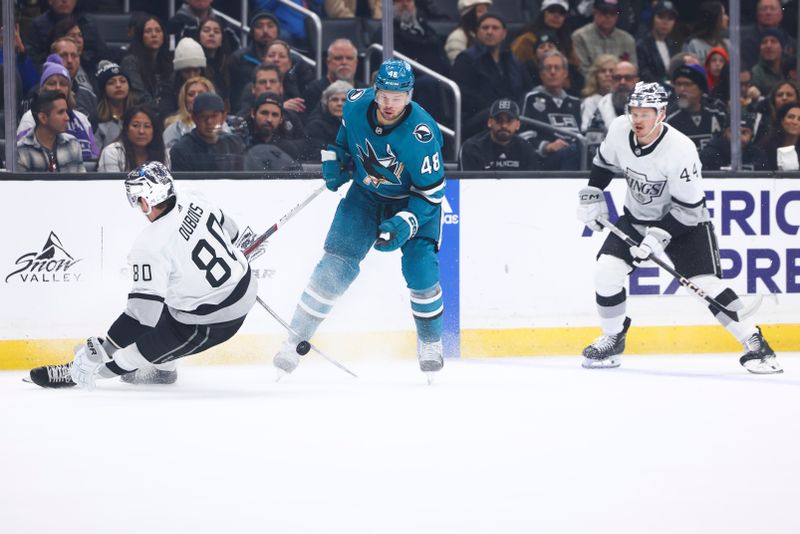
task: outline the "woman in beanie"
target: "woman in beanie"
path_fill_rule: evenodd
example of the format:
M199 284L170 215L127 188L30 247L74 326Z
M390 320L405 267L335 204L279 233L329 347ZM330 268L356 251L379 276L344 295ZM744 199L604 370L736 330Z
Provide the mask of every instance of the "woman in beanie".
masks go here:
M40 91L58 91L66 96L68 106L69 122L66 133L73 135L81 145L82 156L84 162L96 160L99 154L91 124L88 117L83 113L75 109L75 101L74 94L71 89L71 79L69 73L62 63L60 57L56 54L51 54L43 65L40 83ZM22 116L17 130L17 140L25 136L29 131L35 127L35 122L31 110L27 110Z
M462 52L474 44L477 28L477 22L478 18L488 11L492 4L492 0L458 0L457 8L460 16L460 20L458 25L448 36L445 45L445 51L451 64L455 63L455 58Z
M137 21L130 47L130 53L122 60L121 67L127 74L134 97L138 103L150 103L158 110L159 102L172 74L172 63L163 24L155 17L151 17Z
M104 148L98 163L98 172L128 172L149 161L158 161L170 168L169 156L164 147L161 128L154 111L149 105L139 105L131 108L125 113L119 138Z
M168 85L163 92L160 104L157 110L159 117L169 117L178 111L178 95L181 89L189 79L201 76L206 77L207 62L203 48L194 38L184 37L178 43L174 51L173 66L173 71Z
M117 64L107 61L100 61L96 75L100 94L98 98L97 114L99 123L95 132L96 142L101 150L106 146L119 137L122 127L122 118L127 110L134 106L134 102L127 76Z

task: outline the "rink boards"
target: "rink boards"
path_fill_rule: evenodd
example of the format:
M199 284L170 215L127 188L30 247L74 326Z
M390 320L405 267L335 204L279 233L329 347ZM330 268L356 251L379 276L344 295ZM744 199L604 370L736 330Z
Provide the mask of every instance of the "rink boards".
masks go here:
M605 236L592 235L575 219L576 195L584 180L451 180L444 209L445 237L440 257L446 300L445 339L450 356L489 356L575 354L597 334L592 275L595 255ZM87 180L55 182L2 181L0 188L8 204L2 215L4 232L0 236L0 369L14 369L70 357L71 346L82 337L103 334L123 308L130 283L125 257L136 235L148 222L128 205L120 182ZM777 350L800 350L800 187L792 179L706 180L704 184L719 239L723 269L735 290L744 295L768 295L756 317ZM407 291L400 272L400 252L386 254L373 251L362 264L361 274L313 341L341 356L413 356L414 338ZM713 319L705 306L653 267L638 270L629 287L629 314L634 318L627 351L631 353L735 352L739 347ZM272 237L264 255L252 262L262 298L287 320L321 252L323 240L341 194L325 192ZM216 180L178 183L213 200L242 227L261 233L318 186L314 181ZM262 361L274 351L283 336L280 326L260 309L253 309L240 335L200 361ZM625 183L616 179L609 188L612 220L623 207Z

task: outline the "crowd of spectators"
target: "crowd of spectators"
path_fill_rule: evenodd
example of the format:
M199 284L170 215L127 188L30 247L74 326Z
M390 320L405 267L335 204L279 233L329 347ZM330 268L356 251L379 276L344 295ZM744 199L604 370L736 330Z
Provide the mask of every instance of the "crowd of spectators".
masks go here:
M508 0L394 0L394 49L455 82L461 91L463 149L457 155L446 142L446 158L464 169L574 170L581 161L579 151L588 147L590 157L614 118L624 113L627 97L638 81L662 83L671 93L666 122L694 140L706 170L730 166L731 105L741 106L740 128L744 168L799 171L800 109L795 56L797 37L785 0L756 0L744 7L740 50L731 50L727 2L662 0L519 0L514 10ZM17 14L26 14L17 25L16 44L18 112L16 137L20 170L45 172L126 171L154 158L177 171L284 170L319 161L319 149L334 141L348 90L364 87L364 46L382 41L380 25L363 23L364 34L338 37L325 44L322 78L306 60L314 47L302 15L275 0L252 0L246 47L241 44L239 29L214 11L213 0L184 0L173 17L165 18L162 2L141 0L130 15L125 47L107 45L95 16L104 9L121 13L121 0L17 0ZM379 0L295 0L325 19L354 18L373 22L382 15ZM452 97L438 79L418 70L414 96L442 125L454 127ZM730 57L739 54L741 102L729 102Z

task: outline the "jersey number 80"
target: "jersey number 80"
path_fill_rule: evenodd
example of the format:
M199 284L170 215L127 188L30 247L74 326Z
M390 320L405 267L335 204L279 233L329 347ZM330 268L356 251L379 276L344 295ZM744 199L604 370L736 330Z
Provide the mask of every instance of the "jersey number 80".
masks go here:
M201 271L205 271L205 277L209 284L214 288L219 287L227 281L231 276L232 271L229 265L224 258L217 255L217 249L205 239L199 239L192 252L192 259L194 263ZM208 218L206 226L209 232L220 244L227 255L236 263L237 260L234 254L228 247L228 243L224 240L222 228L213 212Z

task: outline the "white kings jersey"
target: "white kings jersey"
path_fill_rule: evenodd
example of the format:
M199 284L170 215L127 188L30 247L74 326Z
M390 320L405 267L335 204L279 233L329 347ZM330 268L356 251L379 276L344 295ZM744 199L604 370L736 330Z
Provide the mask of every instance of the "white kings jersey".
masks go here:
M258 282L250 274L249 265L242 252L232 244L238 236L237 227L222 211L201 198L190 194L178 193L176 206L166 214L148 224L138 237L127 259L134 283L124 312L146 326L154 326L158 321L164 304L175 319L184 324L211 324L229 321L245 316L255 302Z
M654 142L646 146L638 145L627 115L621 115L610 124L608 131L593 160L593 164L615 173L622 173L627 183L627 191L624 206L633 223L642 226L648 226L670 214L681 224L691 227L710 219L705 203L705 195L702 185L702 167L695 144L686 136L671 126L664 124L662 133Z

